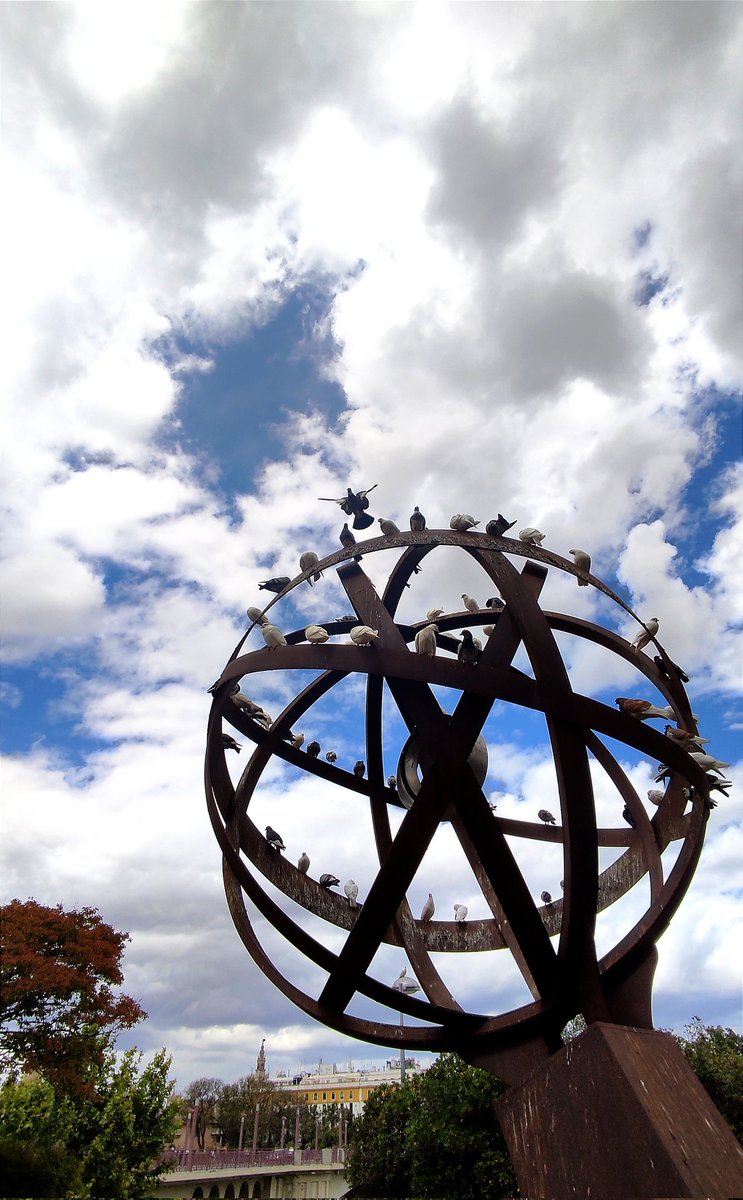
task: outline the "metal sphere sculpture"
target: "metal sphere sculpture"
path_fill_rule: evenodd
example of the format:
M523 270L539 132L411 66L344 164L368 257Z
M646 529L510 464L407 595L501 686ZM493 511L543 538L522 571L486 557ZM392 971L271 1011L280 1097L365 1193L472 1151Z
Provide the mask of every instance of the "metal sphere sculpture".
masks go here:
M568 559L517 539L472 531L426 530L371 539L330 555L283 586L263 612L315 574L335 567L356 616L323 622L330 639L320 645L307 640L304 628L284 635L286 644L242 653L249 629L214 686L208 732L205 776L208 811L223 854L225 894L239 935L262 972L295 1004L322 1023L364 1041L414 1050L454 1050L514 1083L562 1045L561 1031L572 1017L652 1028L650 1001L657 942L679 904L698 862L709 812L709 777L683 744L638 719L574 690L555 635L568 633L619 655L667 698L678 728L696 734L696 725L678 670L654 637L657 662L611 630L561 612L542 611L539 600L549 570L567 572L603 593L643 625L619 595ZM272 846L251 820L250 803L274 755L365 801L380 867L366 897L355 906L301 871ZM482 730L496 700L544 714L554 760L560 808L559 824L499 818L482 792L488 761ZM440 614L435 657L415 652L414 635L431 620L408 624L395 621L400 600L423 558L440 547L455 547L475 560L504 601L503 607ZM407 891L440 823L449 822L479 885L490 917L463 921L417 920L411 912ZM352 673L365 681L365 774L295 748L286 736L303 714ZM531 993L532 1001L508 1012L471 1012L463 1008L440 974L433 955L510 951ZM511 844L521 838L562 847L564 896L538 906L532 897ZM248 913L246 897L265 920L327 976L317 995L308 994L284 975L262 944ZM252 692L261 672L312 672L311 680L271 724L237 697L238 686ZM599 958L595 941L596 916L647 875L650 902L631 930ZM608 744L607 737L667 766L667 786L652 817ZM422 989L421 997L383 982L369 969L382 943L403 948ZM610 780L627 823L611 829L597 826L589 755ZM408 729L392 778L384 765L382 699L386 687ZM236 787L226 765L222 719L256 745ZM382 594L375 590L359 558L396 548L401 551ZM477 663L458 660L459 639L451 631L492 626ZM331 949L307 930L303 909L347 934L340 950ZM346 1012L355 995L390 1009L390 1022ZM331 641L361 623L379 632L369 646ZM673 841L681 844L671 869L664 871L663 852ZM613 846L619 857L601 871L599 852ZM389 818L393 805L407 810L395 835ZM513 666L522 645L531 672ZM403 1026L400 1012L421 1023ZM439 696L452 696L449 712Z

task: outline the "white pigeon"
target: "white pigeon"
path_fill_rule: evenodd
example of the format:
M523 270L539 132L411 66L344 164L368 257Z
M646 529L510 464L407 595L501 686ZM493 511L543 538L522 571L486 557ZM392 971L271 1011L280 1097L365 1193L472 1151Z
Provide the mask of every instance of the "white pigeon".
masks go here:
M378 521L382 532L386 536L391 536L400 533L400 529L398 527L393 521L379 517Z
M653 616L650 620L644 623L644 627L636 635L630 644L635 652L639 651L651 641L657 634L659 627L659 620Z
M431 920L435 912L435 903L432 895L430 892L421 912L420 921L427 922Z
M591 557L586 551L579 549L570 549L569 553L574 557L574 561L577 568L585 572L589 572L591 565ZM578 577L578 586L588 586L588 581Z
M426 619L430 622L435 622L439 616L444 615L444 609L440 607L434 607L426 612Z
M272 718L262 707L238 690L231 695L232 702L239 708L244 711L255 720L270 728L272 722Z
M454 906L455 922L462 923L466 920L468 910L467 906L460 904L455 904Z
M417 653L425 656L434 657L436 653L437 643L436 636L438 629L437 624L429 624L418 631L415 636L415 647Z
M266 645L269 649L274 649L288 645L285 636L279 628L272 624L268 623L260 626Z
M363 645L370 644L374 641L379 640L379 632L366 625L360 625L352 628L349 632L349 636L352 642L356 645Z
M310 570L320 562L318 556L314 551L303 552L299 560L300 571L304 573ZM318 581L322 576L322 572L318 571L311 575L307 581L312 587L313 581Z
M660 789L649 789L647 792L647 796L651 803L656 806L659 806L663 800L665 795L664 791Z
M351 878L344 884L344 892L349 902L349 906L352 908L357 908L358 886Z
M480 606L474 598L464 593L461 596L464 606L467 610L473 613L478 613L480 610Z
M305 637L308 642L316 644L324 643L328 640L330 635L326 629L316 624L310 624L305 629Z
M300 732L300 733L292 735L290 740L293 747L299 751L304 743L305 738L304 734Z
M247 615L250 620L255 623L261 624L261 625L269 623L269 618L263 614L263 610L256 606L249 606L247 609Z
M518 536L520 541L533 545L540 546L546 535L534 527L527 527L520 531Z
M452 516L450 520L450 528L457 531L465 531L478 525L480 522L468 514L457 513Z
M298 870L305 875L308 871L310 864L310 860L307 854L303 851L298 860Z
M731 766L731 762L723 762L706 753L699 751L691 751L690 756L706 771L715 771L721 773L725 769Z

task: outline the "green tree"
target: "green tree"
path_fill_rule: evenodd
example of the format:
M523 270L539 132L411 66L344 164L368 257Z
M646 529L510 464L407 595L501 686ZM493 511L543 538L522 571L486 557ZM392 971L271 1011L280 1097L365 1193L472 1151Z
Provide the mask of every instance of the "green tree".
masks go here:
M231 1148L237 1147L241 1122L244 1118L243 1147L249 1149L252 1145L256 1106L260 1104L259 1121L259 1147L275 1145L270 1135L275 1124L275 1111L279 1104L279 1090L266 1076L253 1073L242 1077L232 1084L223 1085L219 1098L217 1120L221 1131L222 1143Z
M218 1111L225 1085L219 1079L212 1077L202 1077L192 1082L185 1091L183 1098L185 1102L193 1111L194 1128L199 1149L204 1150L207 1133L211 1127L216 1129L218 1123Z
M738 1139L743 1143L743 1037L731 1029L718 1026L705 1026L699 1017L694 1017L689 1025L685 1027L686 1037L677 1037L678 1043L704 1087Z
M52 1197L81 1193L82 1183L79 1165L69 1148L76 1117L73 1102L66 1096L58 1098L51 1084L36 1075L18 1082L8 1081L0 1089L0 1197L16 1196Z
M353 1126L353 1137L347 1162L347 1175L356 1195L382 1197L410 1197L412 1173L408 1133L413 1101L413 1089L410 1083L402 1085L384 1085L374 1089L368 1097L362 1114L356 1117Z
M15 899L0 908L0 1064L7 1070L35 1070L64 1091L78 1091L89 1085L88 1074L103 1062L110 1037L140 1021L147 1014L134 999L113 990L122 983L121 957L129 934L116 932L93 908L65 911L62 906L48 907L31 900L25 902Z

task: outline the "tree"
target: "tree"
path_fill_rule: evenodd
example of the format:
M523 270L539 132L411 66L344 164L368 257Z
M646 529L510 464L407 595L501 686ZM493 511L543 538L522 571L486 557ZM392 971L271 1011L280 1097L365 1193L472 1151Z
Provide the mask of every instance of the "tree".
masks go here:
M677 1041L704 1087L739 1141L743 1142L743 1037L731 1029L718 1026L705 1026L699 1017L694 1017L689 1025L685 1026L687 1037L677 1037Z
M256 1105L260 1105L259 1126L259 1145L263 1145L269 1137L268 1128L272 1112L279 1102L279 1090L265 1075L249 1074L238 1079L235 1083L224 1085L220 1096L218 1118L224 1145L234 1148L238 1146L240 1125L244 1119L243 1146L250 1149L252 1143ZM268 1141L268 1145L274 1145L273 1141Z
M25 902L15 899L0 908L0 1063L4 1068L36 1070L59 1089L78 1091L88 1086L88 1073L103 1062L110 1037L142 1020L147 1015L135 1000L112 989L122 983L121 957L129 934L116 932L94 908L65 911L62 906L48 907L31 900Z
M75 1114L72 1102L66 1097L58 1098L51 1084L37 1076L17 1082L5 1082L0 1091L0 1196L54 1197L81 1193L82 1183L79 1165L69 1150L68 1145L74 1128Z
M209 1129L217 1124L217 1114L224 1088L222 1081L213 1077L202 1077L192 1082L185 1091L183 1098L186 1104L192 1108L194 1115L194 1128L199 1148L204 1150L206 1135Z
M410 1150L407 1136L413 1101L413 1090L410 1082L403 1085L383 1085L374 1089L368 1097L362 1114L354 1120L353 1137L347 1162L347 1176L356 1194L377 1197L407 1197L412 1195Z

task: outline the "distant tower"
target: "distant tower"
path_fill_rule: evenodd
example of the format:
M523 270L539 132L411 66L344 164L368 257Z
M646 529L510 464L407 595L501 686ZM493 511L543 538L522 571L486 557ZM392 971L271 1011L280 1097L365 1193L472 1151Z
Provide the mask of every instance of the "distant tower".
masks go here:
M260 1077L266 1078L267 1074L265 1048L265 1038L261 1041L261 1045L257 1059L256 1070L255 1074Z

